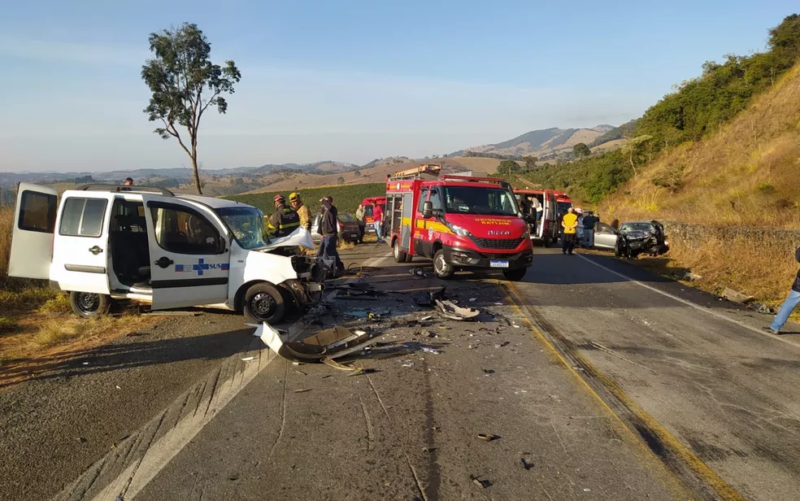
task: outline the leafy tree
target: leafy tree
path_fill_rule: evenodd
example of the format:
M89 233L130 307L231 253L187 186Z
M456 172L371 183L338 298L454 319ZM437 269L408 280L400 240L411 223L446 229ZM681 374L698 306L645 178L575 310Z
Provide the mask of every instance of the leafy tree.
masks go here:
M202 184L199 176L197 142L201 118L209 107L215 107L219 113L226 113L228 104L222 94L233 94L234 84L240 81L242 75L233 61L226 61L224 67L211 63L210 58L210 43L196 24L184 23L181 27L164 30L159 33L152 33L149 38L150 49L155 58L147 60L141 71L142 78L153 93L149 104L144 110L150 121L161 121L163 125L154 131L164 139L175 138L191 160L195 187L198 194L202 194ZM178 124L186 129L188 136L188 145L177 128Z
M337 183L340 184L344 184L345 180L343 176L342 178L341 176L337 178Z
M525 163L525 170L527 171L531 171L535 169L536 168L536 164L539 159L537 157L529 156L524 156L523 159Z
M354 172L354 176L356 177L360 177L362 175L360 171L361 170L355 170Z
M515 172L519 171L519 165L515 161L511 160L504 160L499 163L497 170L498 174L504 175L508 175Z
M584 143L578 143L573 147L573 151L576 158L581 158L590 156L591 152L590 148Z

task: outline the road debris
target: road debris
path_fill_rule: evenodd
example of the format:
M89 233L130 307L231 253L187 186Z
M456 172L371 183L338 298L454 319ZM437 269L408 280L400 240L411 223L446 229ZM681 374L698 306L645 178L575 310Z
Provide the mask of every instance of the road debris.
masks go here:
M748 296L742 293L726 287L723 291L722 297L732 302L740 304L744 304L750 302L755 298L752 296Z
M470 478L474 484L478 485L479 486L484 489L485 489L492 486L492 485L491 481L485 479L481 479L477 476L471 475Z
M427 347L422 347L422 351L427 353L436 354L436 355L441 354L441 352L433 348Z
M407 363L400 366L402 367L413 367L415 363L411 362L409 363Z
M312 390L310 389L296 389L295 391L294 389L294 393L304 393L309 392Z
M479 310L472 308L465 308L455 305L452 301L446 300L436 300L436 304L437 308L440 312L441 316L448 319L461 321L462 320L472 320L480 314Z
M436 300L443 300L445 297L446 285L438 288L431 291L424 292L420 292L412 296L412 300L414 301L417 306L433 306Z
M421 267L414 267L414 268L410 270L410 273L416 277L423 278L427 277L427 276Z
M300 370L295 369L293 372L294 372L301 375L306 376L308 374Z
M255 357L253 356L249 356L251 357L245 357L241 359L242 361L247 362L254 360Z
M320 361L328 366L339 370L350 371L354 371L358 369L358 368L351 365L347 365L337 362L330 358L325 357Z
M523 457L519 460L522 466L526 471L530 470L534 467L534 463L527 461L527 459Z
M499 344L495 345L495 348L501 348L506 346L510 344L510 342L509 341L505 341Z
M489 442L500 439L501 437L497 435L491 434L485 434L481 433L477 435L477 438L484 441Z
M438 449L435 447L423 447L422 449L422 453L423 452L429 453L434 451Z
M491 369L482 369L485 374L486 375L490 375L495 374L495 371Z
M376 342L382 332L373 332L361 334L355 333L343 327L338 326L318 332L300 341L283 341L279 332L265 322L258 325L254 335L261 338L264 343L272 350L284 358L296 361L321 362L323 358L337 358L357 352Z

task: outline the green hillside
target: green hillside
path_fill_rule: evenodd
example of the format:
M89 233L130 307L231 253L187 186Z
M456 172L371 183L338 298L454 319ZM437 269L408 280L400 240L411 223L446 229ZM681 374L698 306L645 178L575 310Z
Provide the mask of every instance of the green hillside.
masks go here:
M368 184L320 187L301 190L299 192L303 200L313 212L317 212L320 206L319 200L325 196L333 196L334 204L340 212L354 213L361 202L365 197L381 196L385 195L385 183L373 183ZM278 192L235 195L223 197L223 198L248 204L259 208L266 214L272 214L274 210L273 198ZM284 190L281 193L288 198L290 191Z

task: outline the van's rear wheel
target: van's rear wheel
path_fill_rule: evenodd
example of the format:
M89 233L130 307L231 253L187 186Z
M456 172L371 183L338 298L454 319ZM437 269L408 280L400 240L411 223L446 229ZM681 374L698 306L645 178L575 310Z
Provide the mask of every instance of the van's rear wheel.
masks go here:
M79 316L85 318L95 317L104 315L109 312L111 305L111 300L110 296L103 294L80 292L70 292L70 304L74 313Z
M276 323L283 319L285 310L285 301L283 296L277 288L271 284L265 283L259 283L251 286L247 291L245 295L243 311L245 317L248 321L256 323L266 322L269 323Z
M393 252L394 258L397 263L401 263L406 262L407 257L407 253L400 249L400 245L398 241L396 241L393 247Z
M455 268L451 265L447 263L445 257L443 249L439 249L435 254L433 260L433 265L434 271L437 277L441 279L448 279L452 277L455 272Z
M523 267L524 268L520 268L509 270L503 270L503 273L506 279L510 281L518 281L522 280L525 276L527 272L527 268Z

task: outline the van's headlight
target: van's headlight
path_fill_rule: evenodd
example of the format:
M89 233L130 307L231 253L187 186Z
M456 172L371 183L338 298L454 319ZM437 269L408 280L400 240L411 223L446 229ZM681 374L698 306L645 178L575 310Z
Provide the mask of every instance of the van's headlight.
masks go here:
M461 236L465 237L470 236L470 232L467 230L459 226L449 223L445 222L446 226L452 231L459 236Z
M531 232L527 231L523 234L523 240L526 239L530 239L530 233Z

